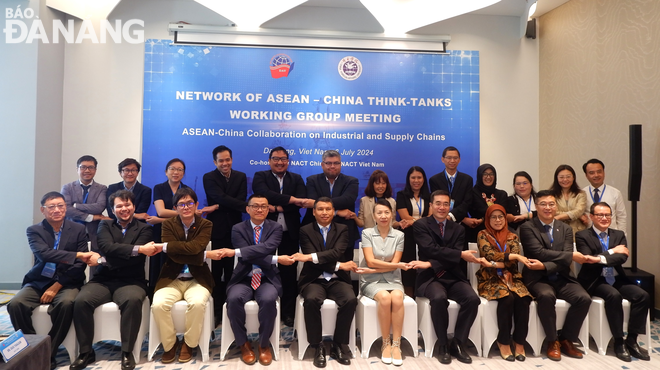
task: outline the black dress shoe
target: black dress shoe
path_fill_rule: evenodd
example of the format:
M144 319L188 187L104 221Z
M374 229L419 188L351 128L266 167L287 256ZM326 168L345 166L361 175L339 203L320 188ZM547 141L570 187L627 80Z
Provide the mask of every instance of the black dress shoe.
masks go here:
M339 364L346 365L350 365L351 361L350 360L350 356L349 352L343 345L333 342L331 349L331 357L335 359Z
M57 362L55 358L53 357L51 357L50 360L50 369L53 370L57 367Z
M288 327L293 327L294 325L294 318L290 316L288 316L283 319L283 321L284 325Z
M632 362L630 354L626 348L625 344L622 342L618 344L616 342L614 345L614 349L616 356L616 357L625 362Z
M473 361L467 352L463 343L456 339L454 339L450 346L450 351L451 355L455 357L460 362L469 364Z
M313 363L315 367L320 368L325 368L326 366L326 359L325 346L321 342L316 349L314 356Z
M438 352L438 358L440 363L443 364L450 364L452 360L451 361L451 356L449 350L449 348L447 344L443 344L445 345L439 345Z
M136 366L136 362L132 353L133 352L126 352L122 351L121 360L121 370L131 370L135 369Z
M636 341L632 343L626 340L625 342L625 346L627 350L631 356L645 361L650 361L650 357L646 349L641 348Z
M80 370L84 369L89 365L95 362L96 362L95 356L95 352L92 350L89 352L83 353L79 354L79 355L74 362L70 365L69 369L72 370Z

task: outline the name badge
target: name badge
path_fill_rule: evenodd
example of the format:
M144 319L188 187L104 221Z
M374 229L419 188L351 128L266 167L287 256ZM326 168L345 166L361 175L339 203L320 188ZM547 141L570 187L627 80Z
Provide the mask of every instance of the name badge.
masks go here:
M23 332L19 328L19 330L0 343L0 352L5 362L7 362L17 355L22 351L29 346L29 344L24 336Z
M56 271L56 264L52 262L47 262L42 271L41 275L48 278L52 278L54 275Z

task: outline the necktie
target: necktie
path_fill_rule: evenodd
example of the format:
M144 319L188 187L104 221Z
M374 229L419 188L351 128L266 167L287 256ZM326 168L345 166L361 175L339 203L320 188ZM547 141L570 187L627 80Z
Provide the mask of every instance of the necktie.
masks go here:
M612 286L615 282L614 271L613 267L604 267L603 270L603 274L607 283ZM609 240L607 233L601 231L600 235L600 239L603 252L606 252L608 249L607 241Z
M552 229L550 225L544 225L545 230L550 240L551 244L554 242L553 236L552 233Z
M454 183L454 179L456 179L452 176L451 178L450 176L450 182L453 188Z
M444 223L441 222L437 225L439 225L439 229L441 238L444 236ZM445 270L441 270L436 273L436 278L439 278L443 276L445 272Z
M326 227L321 227L321 231L324 241L324 250L326 246L326 245L328 229L327 225ZM330 281L332 277L332 274L324 271L323 273L323 277L328 281Z
M83 189L83 203L84 205L87 201L88 196L89 194L89 190L91 186L92 185L81 185Z
M252 275L251 282L251 286L255 291L260 285L262 272L259 266L255 265L253 265ZM257 226L254 228L255 236L255 245L259 243L261 226Z
M594 203L598 203L600 200L599 190L596 187L594 190L594 194L593 199Z

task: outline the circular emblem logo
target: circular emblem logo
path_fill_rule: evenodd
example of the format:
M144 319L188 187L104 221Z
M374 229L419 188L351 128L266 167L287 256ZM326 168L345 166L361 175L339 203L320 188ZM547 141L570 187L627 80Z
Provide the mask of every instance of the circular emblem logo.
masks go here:
M349 56L342 58L338 65L338 71L341 77L345 79L350 81L355 80L361 76L362 70L362 66L360 60L352 56Z

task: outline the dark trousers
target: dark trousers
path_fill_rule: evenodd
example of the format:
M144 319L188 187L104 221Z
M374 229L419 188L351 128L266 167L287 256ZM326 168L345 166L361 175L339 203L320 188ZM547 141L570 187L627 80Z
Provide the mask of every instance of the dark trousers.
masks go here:
M48 309L48 313L51 317L52 327L48 334L51 339L51 357L54 358L60 345L66 337L71 325L73 317L74 301L79 291L77 288L66 289L62 288L55 296ZM44 293L32 287L23 287L12 299L7 307L11 322L15 330L21 329L24 334L37 334L32 323L32 311L40 305L40 299Z
M442 346L447 344L447 332L449 319L448 310L449 303L448 298L456 301L460 306L455 328L454 333L454 337L463 343L467 342L470 329L476 318L480 302L479 298L468 282L457 280L436 279L427 286L424 296L429 299L431 308L431 316L436 334L438 338L438 344Z
M132 352L135 344L142 319L142 308L143 302L146 297L146 292L144 288L138 285L124 282L99 282L91 281L83 286L74 303L74 325L79 346L80 353L91 352L94 333L94 312L96 308L103 304L110 302L116 303L119 308L121 315L120 321L121 347L123 352Z
M589 294L602 298L605 302L605 309L608 322L614 338L623 338L623 315L622 300L625 299L630 302L630 316L628 324L628 332L635 334L645 334L645 328L646 320L650 304L650 297L648 293L641 288L624 280L617 277L614 285L612 286L607 283L603 277L599 277L590 290Z
M282 318L293 317L295 316L295 304L298 293L297 284L297 261L295 263L289 266L278 264L282 284L283 294L281 301L281 314ZM293 236L287 231L283 233L281 242L278 248L278 255L292 255L298 252L299 248L299 242L298 238Z
M568 311L562 330L562 338L567 339L573 342L577 342L579 333L585 319L588 313L591 302L591 297L578 283L570 281L559 275L556 281L549 281L547 277L528 285L528 289L536 299L538 306L538 315L546 335L548 341L557 341L556 313L555 306L557 298L565 300L571 305ZM583 343L586 347L589 343Z
M245 303L251 300L256 300L259 307L258 315L259 325L259 344L261 348L267 348L269 344L271 335L274 327L276 316L276 302L278 298L278 293L276 288L269 282L267 278L262 277L261 283L257 290L253 290L250 284L251 277L247 277L246 279L230 287L227 293L227 314L229 318L231 329L234 334L236 344L240 346L247 342L246 324L246 315L244 307Z
M512 326L515 320L515 329L513 335L514 342L520 344L524 344L528 333L529 307L531 300L530 296L521 297L514 292L510 292L508 296L497 299L498 304L497 309L497 320L499 330L497 340L500 343L506 345L510 344Z
M301 292L303 299L304 316L308 340L310 344L319 344L322 340L322 318L320 309L325 299L329 299L334 300L338 307L335 330L333 337L333 341L340 344L348 344L350 335L356 333L350 333L350 329L354 316L357 303L357 299L355 294L351 285L343 281L336 279L331 279L329 282L324 279L318 279L305 287Z
M220 260L212 260L212 273L215 284L212 292L212 296L214 301L214 314L216 318L216 323L222 316L222 309L227 297L227 285L232 276L234 268L234 258L223 258ZM229 248L234 249L230 239L223 238L221 239L212 239L212 249L214 250L224 248Z

